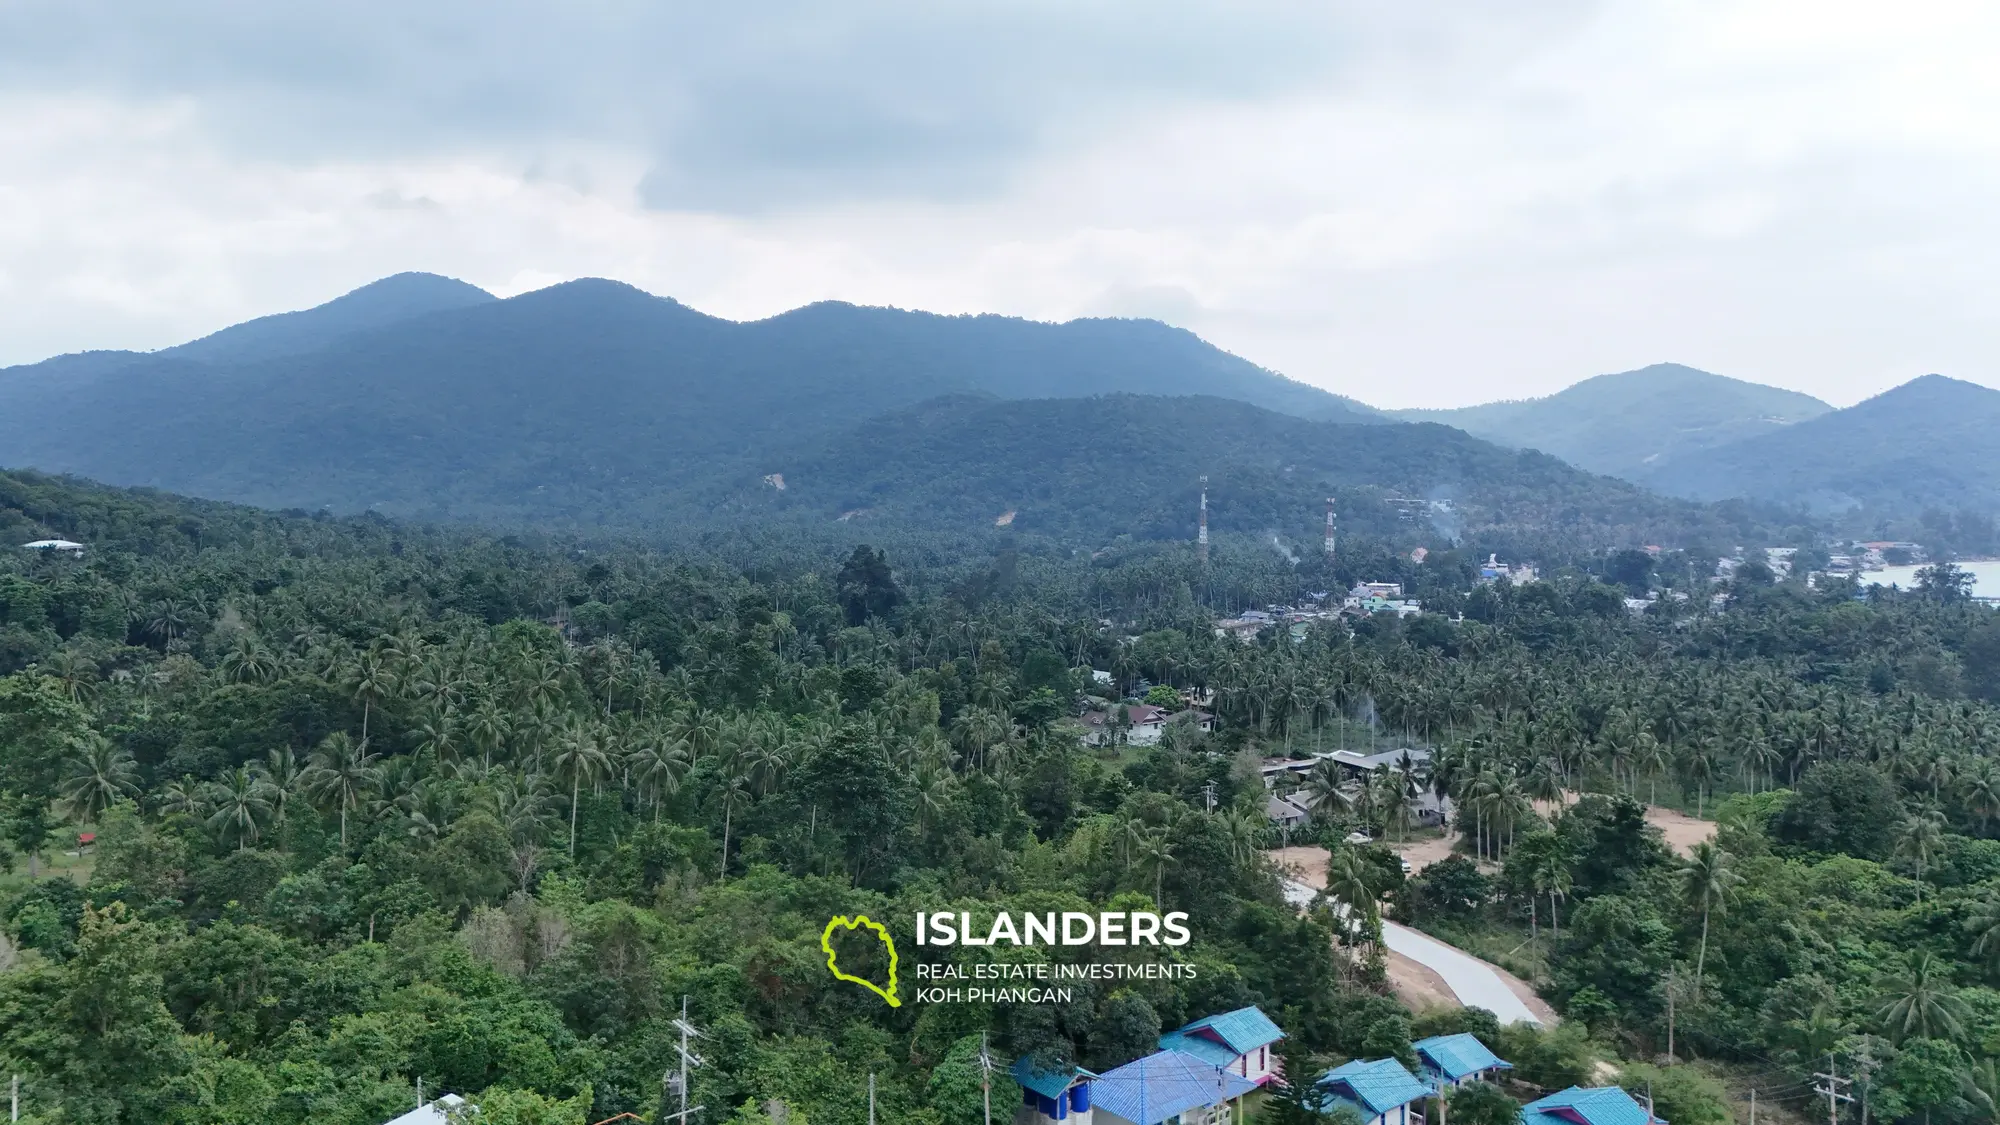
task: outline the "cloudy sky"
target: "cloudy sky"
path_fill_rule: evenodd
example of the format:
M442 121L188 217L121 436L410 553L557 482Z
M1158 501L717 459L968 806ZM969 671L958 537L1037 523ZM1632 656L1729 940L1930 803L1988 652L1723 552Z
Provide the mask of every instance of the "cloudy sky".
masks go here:
M1669 359L1850 403L1929 370L2000 386L2000 5L1837 0L1518 0L1514 4L1131 0L861 0L719 4L612 0L272 3L11 0L0 5L0 365L91 347L162 347L255 315L311 305L392 271L430 269L509 295L577 276L612 276L730 318L755 318L818 299L1059 319L1088 315L1158 316L1284 373L1381 405L1448 405L1549 392L1586 376Z

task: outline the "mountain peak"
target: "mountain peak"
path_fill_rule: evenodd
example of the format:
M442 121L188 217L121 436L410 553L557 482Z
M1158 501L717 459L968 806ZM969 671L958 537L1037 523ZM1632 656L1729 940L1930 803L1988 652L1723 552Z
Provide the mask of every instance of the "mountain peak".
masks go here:
M495 296L463 281L431 273L403 272L366 284L330 301L308 309L262 317L226 328L191 342L164 350L164 354L207 363L235 364L303 354L320 349L340 337L387 326L419 316L493 302Z

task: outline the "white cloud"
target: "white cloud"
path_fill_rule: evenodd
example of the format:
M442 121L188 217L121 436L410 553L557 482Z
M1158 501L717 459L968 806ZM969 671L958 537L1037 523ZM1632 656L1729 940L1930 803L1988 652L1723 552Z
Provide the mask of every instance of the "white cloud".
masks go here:
M1979 5L1911 4L1896 9L1765 0L1747 3L1550 4L1501 21L1472 9L1382 18L1356 6L1130 6L1112 21L1049 5L948 19L893 5L788 23L774 40L717 16L669 25L711 33L710 52L684 42L664 54L694 73L648 85L606 2L578 24L549 28L505 9L459 53L423 57L418 32L379 36L411 57L407 76L373 39L336 28L317 55L294 42L276 63L235 60L255 35L173 66L110 30L70 61L44 59L0 81L0 362L83 347L168 345L245 317L314 303L388 272L428 268L510 294L573 276L613 276L725 316L758 317L819 298L1032 316L1162 315L1270 367L1382 405L1444 404L1547 392L1589 374L1671 359L1849 402L1929 370L2000 384L2000 345L1988 326L2000 233L1987 202L2000 178L2000 13ZM782 63L768 98L734 98Z

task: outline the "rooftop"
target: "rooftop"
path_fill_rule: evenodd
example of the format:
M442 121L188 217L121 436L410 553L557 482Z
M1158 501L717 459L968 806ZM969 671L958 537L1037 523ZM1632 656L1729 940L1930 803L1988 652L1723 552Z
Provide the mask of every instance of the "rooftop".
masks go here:
M1284 1038L1284 1032L1256 1006L1247 1007L1195 1021L1162 1036L1158 1044L1164 1049L1184 1051L1217 1066L1226 1066L1241 1056Z
M1255 1083L1179 1050L1163 1050L1106 1072L1092 1082L1092 1095L1095 1106L1140 1125L1160 1125L1191 1109L1218 1105L1258 1089Z
M1468 1033L1436 1036L1417 1041L1413 1045L1421 1060L1454 1081L1488 1069L1505 1068L1511 1069L1511 1064L1502 1060L1474 1036Z
M1355 1060L1322 1074L1314 1085L1336 1101L1345 1101L1361 1110L1364 1118L1377 1117L1399 1106L1430 1096L1431 1092L1392 1057L1378 1060Z
M1019 1085L1043 1097L1053 1099L1066 1091L1080 1079L1088 1079L1096 1077L1091 1071L1078 1067L1062 1070L1046 1070L1037 1068L1026 1058L1016 1059L1009 1071Z
M1521 1125L1666 1125L1663 1119L1652 1116L1626 1091L1617 1087L1586 1088L1573 1087L1549 1096L1522 1107Z

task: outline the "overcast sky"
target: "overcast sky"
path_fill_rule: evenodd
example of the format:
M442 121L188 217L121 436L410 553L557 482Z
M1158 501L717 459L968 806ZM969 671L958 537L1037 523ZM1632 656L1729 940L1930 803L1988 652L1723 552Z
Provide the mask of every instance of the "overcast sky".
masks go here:
M610 276L739 320L826 298L952 312L1158 316L1270 368L1382 406L1450 405L1551 392L1588 375L1668 360L1806 391L1844 405L1931 370L2000 387L2000 4L1522 0L1507 4L1126 0L868 0L714 3L346 0L337 5L9 0L0 6L0 365L86 348L166 346L255 315L312 305L385 274L417 268L459 277L506 296L577 276Z

